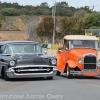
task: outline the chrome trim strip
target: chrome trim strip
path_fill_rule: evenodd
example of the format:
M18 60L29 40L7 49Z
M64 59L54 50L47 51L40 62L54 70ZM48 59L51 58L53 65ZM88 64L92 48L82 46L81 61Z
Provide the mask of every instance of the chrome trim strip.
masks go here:
M19 66L11 67L12 68L17 68L30 67L56 67L56 66L44 65L21 65L23 66Z
M19 70L23 72L26 71L43 71L52 70L50 69L26 69L22 70L23 69Z
M84 54L83 57L87 55L92 55L97 56L95 54L91 53L86 53L88 54Z

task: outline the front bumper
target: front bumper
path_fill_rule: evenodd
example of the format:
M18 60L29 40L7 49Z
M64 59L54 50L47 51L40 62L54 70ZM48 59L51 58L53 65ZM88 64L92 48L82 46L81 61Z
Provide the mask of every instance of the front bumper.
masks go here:
M87 71L84 70L80 71L70 71L70 74L75 75L88 76L100 76L100 71L98 70L89 70Z
M50 72L46 73L42 72L44 73L40 72L42 73L34 73L34 70L33 73L16 73L14 69L15 67L10 68L5 72L7 72L7 76L10 78L28 78L41 77L51 77L56 76L57 70L56 66L43 66L46 67L53 67L53 70ZM15 68L22 67L20 68L25 67L30 67L28 66L18 66ZM41 65L40 66L41 68ZM38 65L38 67L39 67L39 66Z

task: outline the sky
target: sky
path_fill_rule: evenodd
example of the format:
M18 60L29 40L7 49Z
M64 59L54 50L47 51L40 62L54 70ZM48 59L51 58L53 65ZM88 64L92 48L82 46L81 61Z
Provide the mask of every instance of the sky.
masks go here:
M82 7L86 6L90 6L90 9L94 8L94 10L99 11L100 11L100 0L57 0L56 1L57 2L62 2L63 1L67 2L69 6L72 6L76 8L79 7L81 7L84 6ZM16 2L20 5L33 5L34 6L39 5L44 2L47 2L48 4L48 5L52 6L53 4L54 3L52 2L56 0L53 0L0 0L2 3L5 2L9 3L12 2L10 3Z

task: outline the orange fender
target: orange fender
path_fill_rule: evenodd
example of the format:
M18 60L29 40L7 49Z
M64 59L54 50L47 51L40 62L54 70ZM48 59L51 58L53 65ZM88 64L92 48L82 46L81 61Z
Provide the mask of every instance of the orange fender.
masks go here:
M63 55L61 54L56 54L55 56L57 59L57 65L56 65L58 70L63 71L64 71L65 65L66 63Z
M77 66L75 62L71 60L67 61L69 67L71 68L75 68Z

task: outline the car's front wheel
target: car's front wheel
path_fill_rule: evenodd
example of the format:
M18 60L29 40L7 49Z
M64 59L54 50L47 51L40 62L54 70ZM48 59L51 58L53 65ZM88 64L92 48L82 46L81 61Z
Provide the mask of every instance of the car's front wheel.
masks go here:
M68 65L66 69L66 74L67 78L72 78L72 74L70 74L70 69Z
M5 71L7 71L5 67L4 68L4 78L7 82L8 81L11 79L7 76L7 72Z

